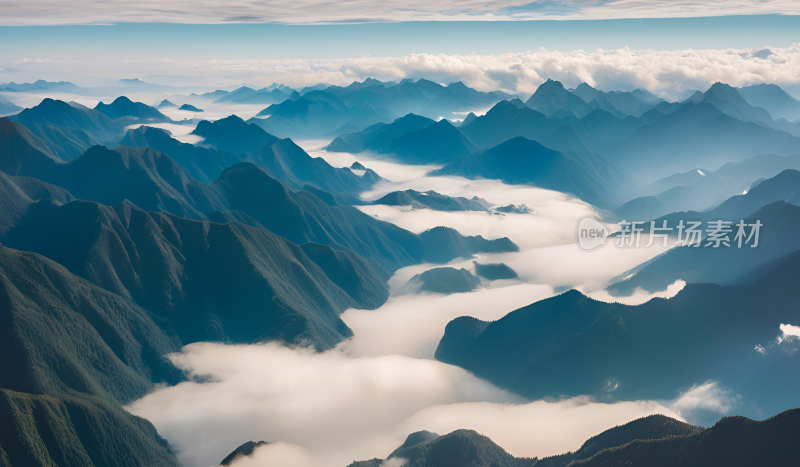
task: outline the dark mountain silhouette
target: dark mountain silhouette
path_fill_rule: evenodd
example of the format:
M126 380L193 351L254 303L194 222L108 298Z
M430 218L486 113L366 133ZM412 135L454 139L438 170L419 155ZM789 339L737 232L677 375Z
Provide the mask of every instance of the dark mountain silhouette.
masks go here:
M171 119L163 114L155 108L139 102L133 102L128 98L124 96L120 96L114 100L111 104L104 104L101 100L94 109L113 120L125 117L134 117L137 121L158 123L161 122L171 122Z
M548 149L536 142L522 137L517 137L490 149L457 158L442 168L431 172L430 176L459 175L473 179L478 178L497 179L509 184L530 184L538 187L572 194L589 203L602 208L615 205L614 199L605 192L602 182L595 179L576 162L559 152Z
M521 108L508 101L501 101L491 108L485 115L478 117L469 124L461 126L461 131L466 135L479 147L486 148L495 146L517 136L521 136L534 140L539 140L550 134L565 123L551 121L547 116L540 112L526 107Z
M457 269L450 267L441 267L427 270L420 274L415 275L406 283L406 290L410 292L431 292L443 294L464 293L472 291L480 286L480 279L472 274L466 269Z
M566 90L560 82L549 79L539 86L536 91L525 103L527 107L538 111L548 116L551 116L560 110L565 110L580 118L587 114L593 108L587 102L579 97L575 94Z
M234 154L257 152L266 146L274 142L278 139L265 131L257 125L247 123L235 114L225 118L211 122L205 120L200 122L192 133L204 138L203 143Z
M46 98L39 105L25 110L10 118L14 121L22 124L34 134L48 143L56 156L62 160L69 161L77 157L90 147L97 144L101 144L112 147L121 139L125 126L134 123L135 119L128 117L112 120L100 112L84 107L73 106L65 102Z
M442 211L488 211L491 206L486 200L476 197L469 199L462 197L452 197L440 194L434 191L420 192L409 189L409 190L390 193L373 202L374 204L396 206L410 206L415 209L430 209Z
M485 278L491 281L496 280L509 279L513 279L518 277L517 273L510 267L503 263L489 263L483 264L473 261L477 275Z
M269 444L268 442L262 441L257 442L249 441L239 446L221 461L220 466L227 466L238 460L243 457L247 457L252 455L256 448Z
M167 131L143 126L135 130L130 130L119 144L134 147L150 147L169 156L186 169L193 178L203 183L208 183L217 179L224 169L241 162L251 162L266 170L269 174L294 188L303 188L307 183L334 193L346 192L355 193L366 191L381 178L371 170L361 176L356 176L350 170L332 167L322 158L313 158L290 140L281 140L265 137L258 129L254 130L238 118L229 117L221 125L231 125L231 130L212 133L223 147L241 148L252 135L250 148L256 147L261 142L266 142L265 146L257 150L241 153L237 155L215 148L204 148L181 142L171 137Z
M129 130L119 144L123 146L134 147L148 147L167 155L181 166L196 180L203 183L209 183L217 179L224 169L241 162L242 158L231 153L215 148L206 148L179 141L171 136L170 132L166 130L143 125L135 129Z
M612 450L636 441L660 440L666 438L690 436L702 432L703 428L679 421L663 415L650 415L607 430L587 440L577 451L540 459L536 464L540 467L565 467L569 465L581 465L581 461L591 458L597 454L606 450Z
M465 126L471 123L477 118L476 114L472 112L468 112L470 113L462 120L458 126L461 127Z
M444 436L425 431L411 434L403 445L392 453L388 459L406 459L406 465L418 467L504 466L545 467L606 466L626 465L631 467L728 465L733 466L772 465L781 467L794 465L794 459L800 452L793 441L799 431L800 410L794 408L761 422L743 417L725 417L709 428L698 427L661 415L652 415L609 429L589 439L577 451L539 459L515 459L488 438L470 430L458 430ZM379 458L367 461L355 462L348 467L378 467L385 462Z
M115 465L122 460L133 465L179 466L178 461L150 423L123 410L121 405L133 401L152 390L156 382L175 384L182 379L182 373L162 356L179 350L179 345L144 310L128 300L99 288L75 276L59 265L37 254L19 252L0 246L0 320L3 324L0 351L7 357L0 360L0 431L1 459L5 465Z
M10 229L17 225L26 214L30 204L41 199L49 199L59 203L74 201L74 197L64 189L30 178L9 176L4 173L0 172L0 193L4 201L0 206L0 237L4 236Z
M307 256L301 248L257 226L192 221L164 214L143 212L129 203L109 207L85 201L76 201L60 206L42 202L30 207L25 217L3 237L3 244L16 249L37 252L63 265L70 271L111 292L132 299L162 320L185 343L202 341L251 342L278 340L297 344L310 343L321 349L329 348L352 333L337 316L349 307L369 308L388 299L388 289L382 277L367 261L347 251L338 254L323 246L311 251L324 268ZM360 303L328 278L324 270L334 273L338 268L352 273L334 278L365 303Z
M360 177L347 168L335 168L322 158L313 158L290 139L280 139L265 147L255 154L250 154L249 160L264 168L268 173L282 182L294 188L301 188L307 184L315 186L331 193L350 193L355 195L368 190L376 183L381 180L380 176L373 171L368 169Z
M481 466L504 467L532 467L536 462L536 458L515 458L487 437L471 430L458 430L443 436L438 436L429 432L415 433L409 436L405 443L399 448L392 452L388 459L401 459L405 461L404 465L408 467L464 467ZM381 461L375 459L371 461L355 462L348 467L371 467L381 465Z
M119 146L112 151L97 145L69 164L58 163L33 151L33 155L43 159L39 164L20 164L31 170L17 171L18 175L33 177L65 188L78 198L113 206L128 200L144 210L165 212L197 220L213 219L222 222L235 220L247 223L259 223L274 233L298 244L313 242L340 248L348 248L389 270L424 261L446 262L457 257L483 251L516 251L516 245L505 239L490 242L479 237L462 237L455 232L442 236L435 234L449 229L418 236L387 223L379 221L354 208L324 201L310 191L305 190L293 191L251 163L240 163L223 171L218 180L208 185L197 182L170 158L149 148L132 148ZM348 169L335 169L355 177Z
M688 388L712 380L738 393L744 402L736 407L747 414L776 413L797 406L798 397L787 383L800 367L800 356L786 354L781 348L763 355L752 348L756 343L772 343L779 334L779 324L797 321L800 316L796 283L800 269L800 254L794 252L752 284L722 287L712 284L690 284L671 299L654 299L640 306L630 306L593 301L575 290L529 305L490 323L467 317L458 318L450 322L436 352L437 360L460 366L489 381L533 399L588 394L607 400L673 399Z
M435 121L428 118L412 114L408 114L389 124L379 123L366 128L361 132L344 134L337 137L326 147L326 151L337 152L359 153L365 150L371 150L384 154L390 151L390 143L395 139L408 133L423 129Z
M580 466L612 466L624 465L633 467L690 466L721 465L742 467L754 465L792 466L800 452L793 441L798 433L798 420L800 413L795 409L777 415L767 420L757 421L742 417L725 417L710 428L691 435L645 440L637 440L612 449L607 449L586 460L574 463Z
M745 122L751 121L760 122L769 125L773 124L773 120L767 111L760 107L754 107L744 99L737 89L723 83L717 82L710 87L700 98L700 94L689 99L692 103L709 103L728 115Z
M193 112L204 112L203 110L189 104L184 104L180 106L178 110L181 110Z
M165 108L178 107L173 103L166 99L165 99L160 102L160 103L156 105L156 108Z
M48 165L61 160L56 154L56 150L49 144L36 136L24 126L7 118L0 118L0 171L13 175L32 170L42 165Z
M445 164L460 156L464 156L476 151L478 147L474 144L457 128L448 121L443 119L438 122L431 123L422 129L409 132L397 137L390 141L386 152L393 155L403 163L412 164Z
M794 121L800 118L800 102L778 86L773 84L757 84L737 89L741 96L753 107L760 107L766 109L774 120L782 118L790 121Z

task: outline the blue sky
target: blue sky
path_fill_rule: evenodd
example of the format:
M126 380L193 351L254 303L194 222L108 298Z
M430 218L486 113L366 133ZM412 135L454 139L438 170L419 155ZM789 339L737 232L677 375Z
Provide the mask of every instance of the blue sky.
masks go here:
M277 80L295 87L319 83L344 84L370 76L385 80L426 77L444 82L460 80L483 90L500 89L526 94L547 78L559 79L572 86L584 80L601 88L624 89L642 87L663 95L679 96L688 90L705 88L717 80L736 85L773 82L790 87L800 84L800 16L780 15L618 19L538 19L526 21L453 21L369 22L362 24L237 24L135 23L16 26L0 26L0 42L4 48L0 60L0 81L69 80L84 86L107 85L123 78L137 77L159 84L222 87L245 83L263 87ZM767 57L757 52L767 46L773 52Z

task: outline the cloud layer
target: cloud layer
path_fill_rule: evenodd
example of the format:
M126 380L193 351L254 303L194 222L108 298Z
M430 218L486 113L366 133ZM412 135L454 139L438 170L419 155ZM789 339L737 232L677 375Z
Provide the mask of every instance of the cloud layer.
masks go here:
M687 17L726 15L779 14L799 14L800 10L798 3L790 0L764 0L757 2L742 0L684 1L658 0L643 2L636 0L518 0L440 0L432 1L410 0L354 0L345 4L315 0L305 0L290 3L273 0L240 0L222 3L205 0L198 1L176 0L165 2L150 0L131 2L120 0L86 0L71 2L52 0L30 0L5 4L0 15L0 24L11 25L74 24L112 22L222 23L231 22L324 23L390 21L450 20L482 20L554 18L575 19L627 18Z

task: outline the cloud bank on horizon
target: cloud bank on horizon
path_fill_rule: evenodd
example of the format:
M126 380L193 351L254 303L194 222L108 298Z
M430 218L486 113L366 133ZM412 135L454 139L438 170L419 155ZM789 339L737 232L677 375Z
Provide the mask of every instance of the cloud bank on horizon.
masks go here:
M494 55L454 55L421 53L395 57L365 57L338 59L265 59L245 60L205 59L199 60L162 58L128 63L123 60L107 62L109 77L135 73L138 77L146 74L194 76L208 86L221 86L247 81L252 86L265 86L275 81L297 88L319 84L344 85L370 77L386 81L425 78L444 83L459 81L482 91L502 90L528 98L545 79L560 80L566 87L575 87L583 81L602 90L628 90L643 88L668 99L681 99L692 90L704 90L717 81L739 87L765 82L791 87L800 83L800 42L785 48L753 49L665 50L633 50L629 49L561 52L542 49L535 51ZM80 85L80 73L86 68L80 61L49 60L38 63L31 61L21 63L33 72L57 80L77 74Z
M722 12L726 15L800 14L800 4L792 0L766 0L755 2L744 0L683 1L657 0L646 2L635 0L468 0L464 1L448 0L427 1L415 0L352 0L345 9L339 3L316 0L302 0L290 3L273 0L241 0L223 3L204 0L195 1L179 0L164 2L145 0L134 2L119 0L81 0L73 2L54 0L30 0L26 2L6 3L0 13L0 25L36 25L135 22L196 23L236 23L259 22L286 23L356 23L361 22L463 20L521 20L547 18L571 19L650 18L717 16Z

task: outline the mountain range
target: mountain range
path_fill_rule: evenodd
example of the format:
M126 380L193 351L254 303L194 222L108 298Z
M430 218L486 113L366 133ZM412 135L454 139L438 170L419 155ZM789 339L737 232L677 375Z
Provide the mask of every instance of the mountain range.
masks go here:
M633 306L595 301L573 290L514 311L497 321L486 322L470 317L460 317L448 323L435 355L437 360L459 366L502 387L532 399L593 394L600 401L674 399L683 391L712 380L737 394L748 403L734 406L737 410L756 416L762 413L775 413L795 407L798 402L794 389L800 356L770 346L776 340L782 323L797 321L800 316L796 283L800 269L800 254L794 252L775 262L754 282L742 285L688 284L671 299L653 299L639 306ZM757 345L767 346L772 351L762 353L753 348Z
M391 453L386 460L376 459L351 463L348 467L377 467L388 464L394 459L411 467L471 467L476 466L529 467L626 466L634 467L671 466L698 467L708 465L744 466L759 465L790 466L800 452L791 441L798 433L799 410L793 409L763 421L757 421L742 417L725 417L709 428L698 427L663 415L650 415L607 430L589 439L577 451L544 458L515 458L487 437L472 430L457 430L443 436L426 431L411 433L401 447Z

